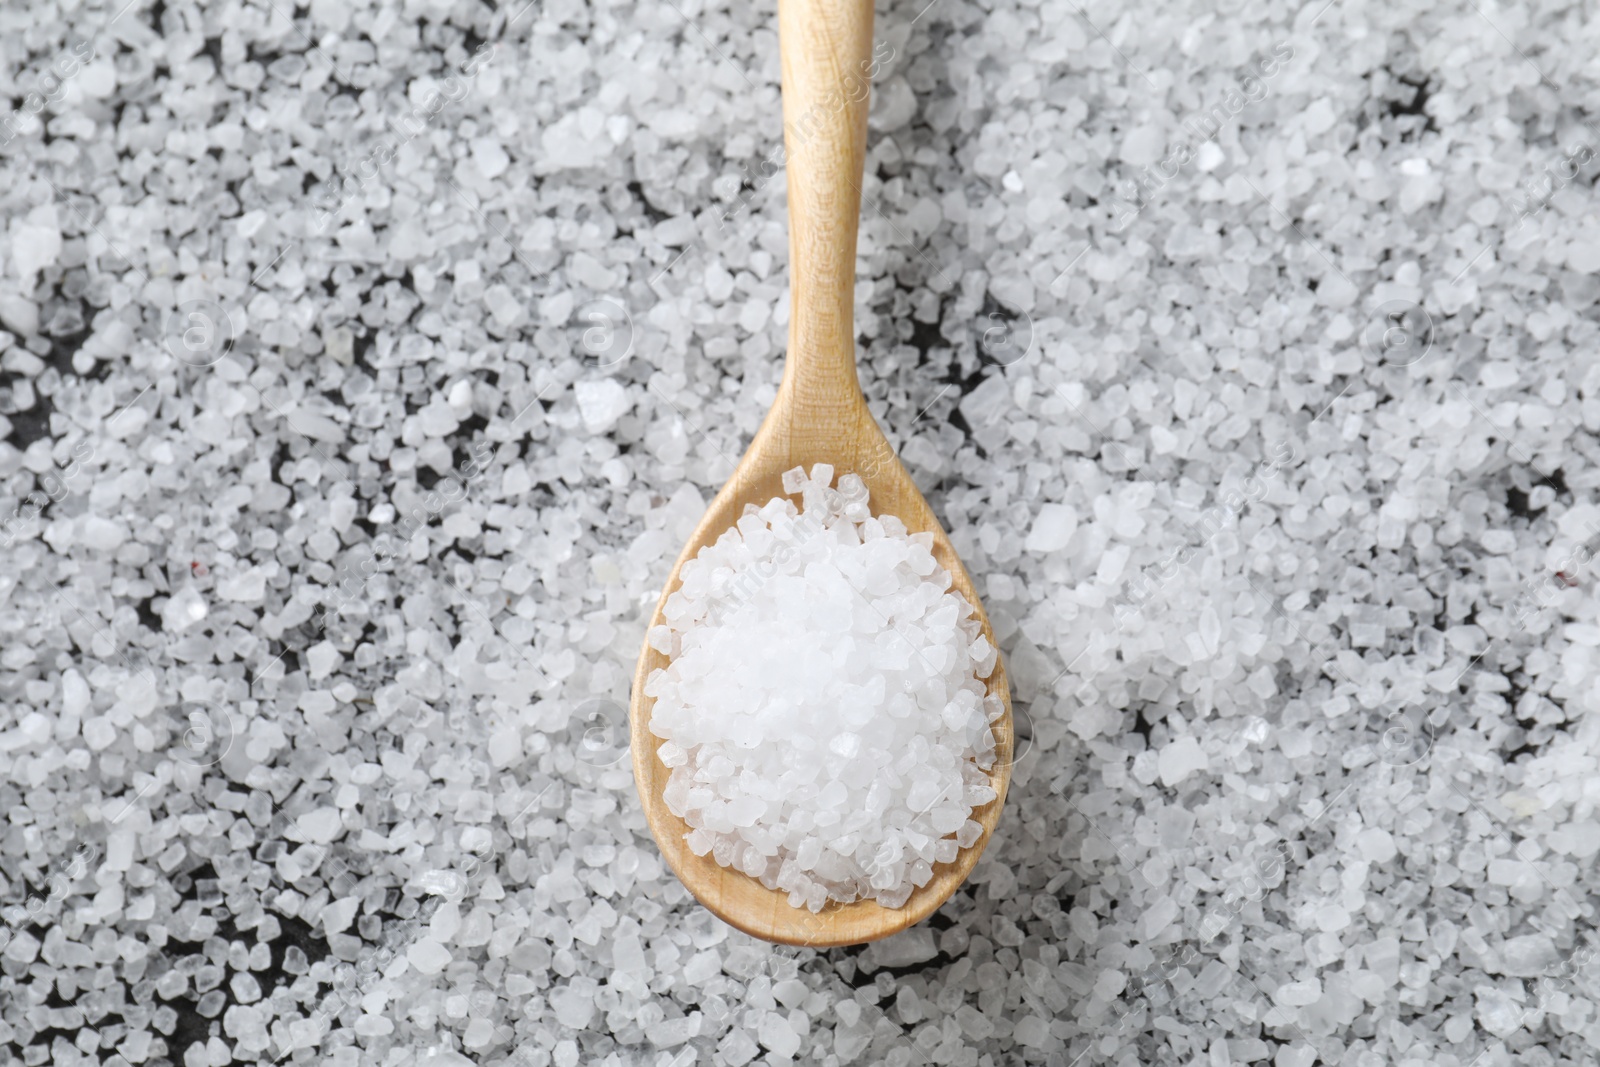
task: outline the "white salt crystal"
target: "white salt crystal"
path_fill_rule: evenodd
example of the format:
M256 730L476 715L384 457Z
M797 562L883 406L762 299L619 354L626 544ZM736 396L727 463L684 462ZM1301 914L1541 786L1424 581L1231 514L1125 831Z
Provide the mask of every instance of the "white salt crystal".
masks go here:
M574 386L574 392L582 420L587 431L594 434L605 433L630 407L626 391L620 382L610 377L597 380L576 382Z
M1276 1003L1286 1006L1306 1006L1316 1003L1322 996L1321 982L1314 978L1301 981L1284 983L1274 991L1273 998Z
M424 435L430 438L442 438L455 432L461 422L454 409L437 398L423 407L417 414L418 422Z
M361 904L360 898L348 897L330 903L324 907L321 916L321 923L325 933L338 933L347 930Z
M325 640L310 647L305 653L309 678L318 679L326 677L342 661L343 656L331 642Z
M868 950L876 967L888 968L906 967L933 959L939 953L932 931L924 926L918 926L873 943Z
M107 838L105 866L111 871L127 871L131 866L134 855L135 833L124 824L110 833Z
M453 940L461 925L460 907L452 900L446 900L435 912L429 924L429 934L432 939L444 944Z
M425 938L417 941L408 947L406 954L408 961L420 973L426 975L436 974L449 964L452 958L450 951L443 945L432 939Z
M233 974L230 980L230 989L235 1000L241 1003L248 1004L260 999L262 990L259 983L255 977L247 971L241 971Z
M1566 261L1569 268L1581 274L1591 274L1600 273L1600 235L1591 229L1586 237L1581 237L1570 244L1567 249Z
M1138 168L1155 163L1161 158L1166 139L1164 132L1159 125L1147 124L1133 127L1125 134L1121 148L1121 158L1132 166Z
M1057 552L1066 548L1078 523L1076 512L1070 506L1054 503L1047 503L1042 506L1024 542L1024 547L1027 551L1041 553Z
M702 1017L700 1012L691 1012L690 1014L676 1018L665 1019L646 1028L646 1039L656 1048L673 1048L699 1035Z
M94 515L87 515L84 520L84 524L81 541L86 547L99 551L112 551L123 543L129 533L123 524Z
M1381 936L1373 939L1366 949L1365 956L1368 969L1391 987L1397 979L1400 955L1400 948L1398 938L1391 936Z
M1036 1015L1028 1015L1017 1021L1013 1029L1013 1038L1017 1043L1034 1048L1042 1048L1048 1043L1050 1036L1049 1021Z
M1479 986L1474 989L1476 1017L1484 1030L1500 1038L1508 1037L1522 1026L1525 1015L1524 1009L1501 990L1491 986Z
M1519 372L1516 364L1507 362L1491 362L1485 364L1480 371L1480 380L1487 389L1501 389L1515 385L1519 377Z
M835 736L829 744L830 751L844 760L852 759L860 753L862 742L861 736L853 732L846 731Z
M265 593L266 577L261 568L251 567L219 580L216 586L217 595L225 600L248 603L261 601Z
M34 744L41 744L48 740L52 733L52 720L39 712L28 712L19 724L19 730L23 738L28 742Z
M47 223L41 220L40 224L19 224L12 229L11 256L15 272L25 280L24 290L31 288L33 276L42 268L54 264L62 249L62 237L59 229L53 220Z
M784 492L788 494L798 494L804 489L809 479L803 467L796 467L784 472L781 479Z
M116 1046L118 1054L130 1063L138 1063L143 1062L148 1058L150 1047L153 1041L154 1036L149 1030L136 1030L126 1036L123 1041Z
M1558 961L1559 955L1553 941L1548 935L1534 934L1508 938L1501 947L1501 973L1516 977L1536 977L1551 970Z
M1179 913L1178 904L1170 897L1162 897L1149 907L1144 913L1141 919L1141 938L1146 941L1152 940L1170 925Z
M483 177L491 179L498 177L506 171L511 160L497 138L481 137L474 140L471 145L473 160L479 172Z
M287 413L287 422L294 432L318 440L336 443L343 441L344 430L340 423L318 412L305 408L297 408ZM213 444L223 444L230 429L226 420L217 419L215 432L209 435L204 433L203 417L197 423L202 438Z
M1099 583L1109 586L1114 584L1122 575L1131 554L1130 546L1123 544L1118 544L1107 549L1101 556L1097 565L1095 577Z
M571 275L578 283L596 291L602 291L613 285L613 275L599 260L585 252L577 252L571 258L568 268Z
M681 973L685 981L692 986L700 985L722 972L722 960L716 949L708 949L694 955L683 965Z
M761 1045L782 1057L793 1057L801 1047L801 1039L781 1013L767 1012L762 1016L758 1030L758 1038Z
M344 832L341 816L337 808L321 807L298 817L296 824L306 841L318 844L328 844Z
M573 985L567 985L552 992L549 998L551 1006L555 1011L557 1020L561 1025L578 1030L585 1029L594 1013L595 1003L593 996L584 989Z
M202 594L192 585L185 585L182 589L169 598L162 612L164 628L173 632L182 632L194 624L204 619L209 611Z
M24 963L32 963L37 957L41 942L26 930L15 932L5 947L4 955L8 958Z
M62 675L62 712L67 719L79 719L91 707L91 695L88 685L82 675L76 669L68 669Z
M458 872L441 870L429 870L418 874L416 881L423 892L432 895L450 895L461 891L463 881Z
M1355 840L1357 848L1367 862L1378 864L1387 863L1397 855L1397 847L1389 831L1375 827L1367 827L1358 833Z
M617 970L626 973L643 973L646 969L646 959L643 946L638 936L630 934L617 938L613 945L613 964Z
M736 1028L729 1031L727 1035L717 1047L717 1051L729 1067L742 1067L760 1053L760 1046L746 1030Z
M1247 685L1254 694L1264 700L1269 699L1277 694L1278 690L1272 672L1264 666L1252 672L1247 680Z
M1195 772L1208 770L1209 765L1207 755L1195 737L1185 735L1174 740L1161 749L1156 763L1162 784L1169 787L1176 785Z
M116 740L117 730L108 716L93 716L83 721L82 728L83 737L92 751L100 751L108 747Z
M1280 1044L1273 1060L1274 1067L1312 1067L1318 1057L1317 1049L1313 1045L1306 1043L1295 1045Z

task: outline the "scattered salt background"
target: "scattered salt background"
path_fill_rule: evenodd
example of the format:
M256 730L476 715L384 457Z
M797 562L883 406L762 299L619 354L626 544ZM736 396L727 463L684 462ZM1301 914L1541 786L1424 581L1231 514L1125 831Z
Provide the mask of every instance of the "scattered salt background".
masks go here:
M1002 698L984 692L997 658L976 614L932 555L933 534L909 533L899 517L873 514L868 489L858 474L843 473L835 490L831 464L785 473L784 492L803 498L799 509L786 497L747 507L739 521L687 561L648 641L671 662L651 672L643 692L653 699L649 729L664 740L655 754L671 771L661 798L691 829L685 837L690 850L787 893L790 905L819 912L829 900L850 902L865 898L895 909L983 834L971 812L997 797L986 772L997 759L991 723L1005 714Z
M1004 819L969 884L931 922L870 948L787 952L730 933L664 873L633 796L622 713L646 618L677 551L757 427L775 390L789 313L774 13L769 5L589 5L558 0L529 7L7 5L0 136L0 866L0 1044L24 1063L726 1064L765 1063L1455 1065L1594 1063L1600 635L1594 590L1600 221L1595 205L1595 14L1583 5L999 5L947 1L882 9L857 290L862 373L871 404L975 575L1016 686L1020 754Z

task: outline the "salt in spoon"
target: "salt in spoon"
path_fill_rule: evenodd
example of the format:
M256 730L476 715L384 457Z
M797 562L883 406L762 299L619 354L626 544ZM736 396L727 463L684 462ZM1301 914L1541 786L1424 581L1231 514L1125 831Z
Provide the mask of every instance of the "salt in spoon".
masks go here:
M782 472L821 463L861 477L868 488L872 514L898 516L910 532L932 533L934 558L952 577L952 587L972 605L987 642L997 647L987 615L948 537L869 412L857 378L853 324L854 274L871 71L873 0L778 0L787 173L792 316L784 376L770 411L734 472L702 518L671 571L649 626L663 625L666 600L678 587L681 567L736 523L747 508L783 495ZM1009 783L1013 741L1010 697L1003 664L998 658L986 685L1006 709L993 724L996 757L988 775L996 797L971 813L982 835L948 864L935 864L931 879L898 908L886 908L871 900L829 904L818 915L790 905L786 891L767 889L752 877L692 852L684 839L691 827L670 811L662 796L671 774L656 753L662 741L648 729L654 700L644 694L649 675L669 661L646 641L635 674L630 712L630 742L635 777L649 826L670 868L701 904L727 923L765 941L822 948L868 942L899 932L929 916L963 883L978 859L1000 817Z

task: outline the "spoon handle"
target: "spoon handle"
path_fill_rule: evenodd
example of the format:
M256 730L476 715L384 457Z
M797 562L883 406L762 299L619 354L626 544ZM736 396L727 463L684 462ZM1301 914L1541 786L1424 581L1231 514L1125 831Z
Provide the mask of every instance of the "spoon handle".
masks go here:
M855 262L871 77L876 73L872 49L873 0L778 0L789 225L791 316L783 387L803 407L851 407L864 405L856 370L853 316Z

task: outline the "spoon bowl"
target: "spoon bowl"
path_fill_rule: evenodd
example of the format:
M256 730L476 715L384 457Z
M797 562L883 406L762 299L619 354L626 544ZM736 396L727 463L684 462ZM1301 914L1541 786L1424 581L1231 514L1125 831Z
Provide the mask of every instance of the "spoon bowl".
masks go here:
M896 515L910 531L931 533L936 563L951 574L952 586L972 605L987 642L998 647L977 592L941 525L869 412L857 379L852 322L855 245L864 149L872 19L872 0L778 0L789 193L792 311L784 378L770 411L726 485L716 496L672 568L649 626L662 625L666 601L679 588L681 567L735 524L749 504L760 506L783 493L782 472L823 463L862 477L873 515ZM1013 746L1010 696L1003 663L998 656L986 688L1003 702L1005 712L993 723L996 757L988 775L996 797L970 814L982 829L979 839L948 864L935 864L932 876L901 908L886 908L871 900L828 904L819 914L789 905L787 892L767 889L752 877L692 852L684 839L691 827L668 809L662 795L672 772L656 754L662 741L648 729L654 700L644 694L647 679L670 661L646 641L637 667L630 711L630 743L635 777L649 826L670 868L700 902L728 924L767 941L820 948L868 942L898 932L926 918L957 889L974 867L999 819L1009 783Z
M656 755L662 740L648 730L653 699L644 694L645 683L654 669L667 667L668 657L645 644L635 676L630 714L631 749L636 781L651 830L670 868L698 900L721 919L753 936L778 943L824 947L862 943L893 934L926 918L960 886L976 863L999 819L1009 783L1013 749L1011 705L1003 661L998 658L986 686L1005 703L1005 712L993 725L996 755L988 776L997 796L970 815L983 828L980 838L948 864L936 864L932 878L896 910L866 899L846 904L831 902L818 914L789 905L786 891L770 890L736 869L718 865L711 854L696 857L684 840L691 827L668 809L662 795L672 772ZM843 433L838 426L825 433L794 417L792 398L781 394L729 482L710 505L672 570L649 626L662 625L666 598L678 589L681 566L735 523L747 504L761 505L782 494L781 473L794 467L831 462L839 473L857 472L868 486L873 513L897 515L911 532L926 531L934 536L934 559L952 575L952 587L973 605L986 639L994 645L994 634L971 581L939 523L863 403L857 420Z

